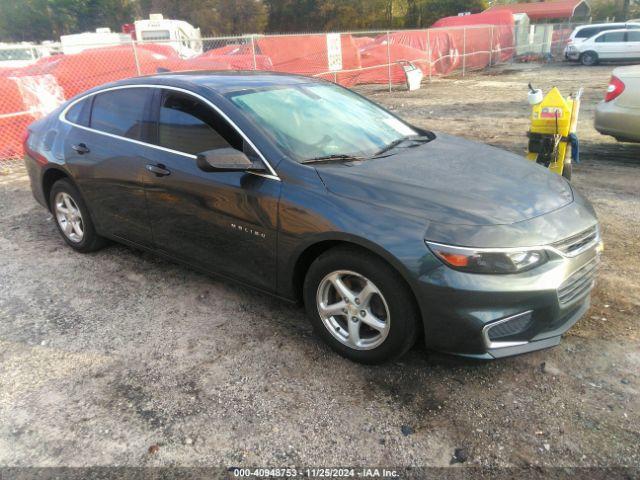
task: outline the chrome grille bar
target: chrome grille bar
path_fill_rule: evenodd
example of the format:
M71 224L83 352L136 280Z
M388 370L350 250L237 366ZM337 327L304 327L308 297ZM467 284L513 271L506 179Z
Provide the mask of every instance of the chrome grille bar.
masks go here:
M594 279L599 258L595 257L593 259L571 274L559 288L557 293L560 304L564 306L583 296L590 291L594 284Z
M567 256L572 257L576 256L595 245L599 240L598 226L593 226L577 234L557 242L551 244L552 247L558 250Z

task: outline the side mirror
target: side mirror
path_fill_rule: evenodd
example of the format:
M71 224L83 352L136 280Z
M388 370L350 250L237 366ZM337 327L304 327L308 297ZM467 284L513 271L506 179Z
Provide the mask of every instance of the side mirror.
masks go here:
M231 148L217 148L219 149L208 150L197 155L197 164L200 169L207 172L241 171L254 170L261 170L261 168L257 168L251 160L241 151Z

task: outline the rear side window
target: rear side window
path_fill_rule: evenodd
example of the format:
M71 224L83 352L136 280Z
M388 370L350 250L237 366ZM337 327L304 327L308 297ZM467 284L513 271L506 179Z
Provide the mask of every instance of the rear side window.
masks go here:
M597 38L596 41L597 42L611 43L614 42L624 42L625 40L625 33L627 32L609 32L611 33L606 33Z
M95 95L90 122L91 128L101 131L132 139L138 139L142 138L143 117L150 89L144 88L130 88L113 90Z
M589 38L593 36L601 31L599 28L595 27L591 27L589 28L585 28L578 31L575 36L577 38Z
M239 134L215 111L209 106L194 97L181 93L164 90L161 101L158 124L158 145L177 151L194 155L211 149L230 147L243 151L243 141Z
M77 125L85 126L89 126L90 111L92 98L90 97L82 100L74 104L66 113L65 117L68 121Z

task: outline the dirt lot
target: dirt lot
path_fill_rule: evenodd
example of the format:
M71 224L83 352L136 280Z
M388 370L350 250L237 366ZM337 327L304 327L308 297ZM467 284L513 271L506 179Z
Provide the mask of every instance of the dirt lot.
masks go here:
M301 309L230 283L209 278L145 253L116 245L93 255L76 254L66 247L56 231L51 217L32 200L26 177L18 172L0 179L0 465L18 466L165 465L394 465L449 466L455 448L466 449L469 464L500 466L640 466L640 240L640 146L616 143L592 130L593 112L606 87L611 67L545 66L515 66L465 78L436 80L418 92L384 92L377 88L364 91L418 125L472 138L523 153L527 123L526 85L530 80L545 90L556 84L565 94L580 85L586 88L580 127L584 162L574 168L574 185L593 202L601 219L606 249L591 309L556 349L489 363L465 361L416 349L400 362L379 367L360 366L337 357L314 337Z

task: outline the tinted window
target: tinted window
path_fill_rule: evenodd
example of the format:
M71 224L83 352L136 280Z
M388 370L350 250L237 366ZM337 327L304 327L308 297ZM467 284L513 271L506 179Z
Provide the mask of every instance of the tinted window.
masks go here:
M601 31L599 29L595 27L590 27L592 28L585 28L578 31L575 36L577 38L589 38Z
M210 107L192 96L164 90L160 111L158 126L158 145L184 153L195 154L218 148L232 147L243 151L243 144L242 139L236 131Z
M630 42L640 42L640 31L631 31L627 32L627 41Z
M95 95L91 116L90 126L97 130L133 139L141 139L144 109L150 90L145 88L132 88L109 91Z
M612 32L610 33L606 33L602 35L596 39L596 42L603 42L607 43L618 42L624 42L625 40L625 32Z
M590 27L582 29L578 31L575 37L578 38L589 38L601 32L610 30L626 28L624 24L612 24L607 26L594 27Z
M92 98L90 97L80 101L71 107L67 112L65 118L69 121L75 124L85 126L89 126L89 118L91 102Z

